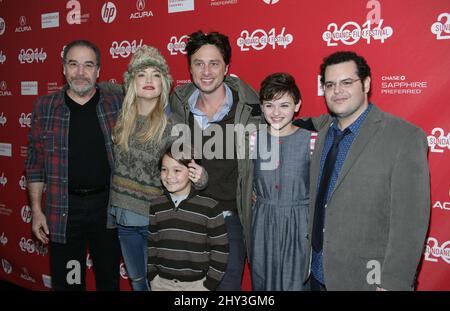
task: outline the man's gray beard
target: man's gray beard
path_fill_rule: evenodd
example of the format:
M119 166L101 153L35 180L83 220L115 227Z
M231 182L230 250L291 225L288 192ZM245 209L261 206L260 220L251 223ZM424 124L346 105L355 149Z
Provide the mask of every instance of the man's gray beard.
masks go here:
M77 90L72 83L72 81L68 81L69 86L71 91L77 95L77 96L82 97L83 97L91 91L95 86L95 84L86 86L85 88L81 90Z

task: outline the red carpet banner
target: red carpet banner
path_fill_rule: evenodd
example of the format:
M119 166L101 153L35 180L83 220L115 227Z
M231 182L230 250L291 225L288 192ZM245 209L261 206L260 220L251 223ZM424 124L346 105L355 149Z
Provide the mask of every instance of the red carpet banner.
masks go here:
M372 102L384 110L399 116L422 128L428 137L431 178L431 220L418 278L418 290L450 290L450 107L449 103L450 75L450 0L367 0L313 1L283 0L134 0L90 1L86 0L54 1L0 0L0 278L34 290L48 290L51 285L49 262L49 246L38 242L31 233L31 211L28 200L24 164L27 154L27 137L30 126L32 106L35 97L59 90L64 84L61 57L64 45L75 39L87 39L97 44L101 50L102 62L99 81L123 82L123 75L131 56L139 46L145 44L157 47L167 59L176 86L190 81L185 49L186 37L195 30L217 31L227 34L232 45L231 74L238 76L257 89L264 77L273 72L289 72L295 77L303 96L303 104L299 115L312 116L327 112L319 83L319 66L324 56L339 50L352 50L364 56L372 68ZM125 269L121 264L122 290L130 290ZM243 289L252 289L247 269L243 281ZM93 274L89 269L87 278L89 289L94 289ZM92 263L88 255L88 267Z

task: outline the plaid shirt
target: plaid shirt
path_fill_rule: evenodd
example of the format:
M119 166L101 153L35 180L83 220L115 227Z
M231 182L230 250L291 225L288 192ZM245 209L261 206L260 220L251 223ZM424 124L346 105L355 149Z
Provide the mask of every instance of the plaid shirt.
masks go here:
M66 243L66 230L68 211L68 145L70 117L70 111L64 101L67 85L61 91L37 98L33 108L31 128L29 135L28 157L26 163L27 183L42 182L46 183L45 213L49 227L51 241L59 243ZM114 167L114 161L111 136L123 99L122 95L105 90L97 86L100 96L99 102L96 109L101 129L104 135L107 154L110 167Z

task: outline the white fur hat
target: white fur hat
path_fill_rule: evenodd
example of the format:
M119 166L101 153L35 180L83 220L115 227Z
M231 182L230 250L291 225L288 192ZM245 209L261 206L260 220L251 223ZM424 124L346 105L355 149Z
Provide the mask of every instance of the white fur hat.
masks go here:
M172 78L169 72L169 68L165 59L159 51L159 50L151 46L143 45L137 49L132 57L130 62L128 66L128 70L124 74L124 83L125 91L127 91L132 79L136 73L140 71L149 67L153 67L162 73L163 77L166 81L169 88L169 90L172 82Z

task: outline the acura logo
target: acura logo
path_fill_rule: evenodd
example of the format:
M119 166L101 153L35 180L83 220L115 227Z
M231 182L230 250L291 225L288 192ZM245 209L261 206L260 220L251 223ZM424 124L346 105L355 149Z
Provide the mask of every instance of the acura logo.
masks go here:
M137 0L136 6L138 11L143 11L145 8L145 0Z
M5 90L7 89L7 85L5 81L1 81L0 84L0 90L4 91Z
M26 17L24 16L20 16L19 19L19 23L21 27L22 25L22 27L26 25Z

